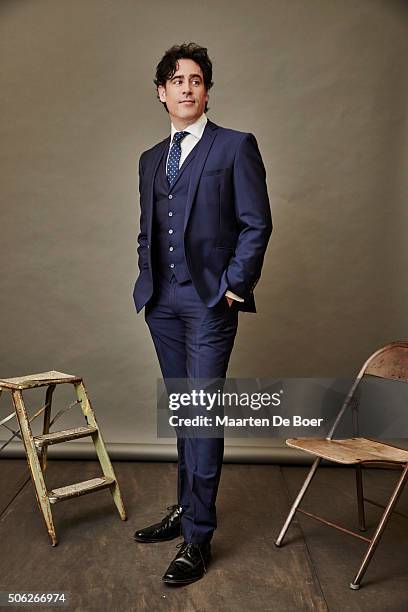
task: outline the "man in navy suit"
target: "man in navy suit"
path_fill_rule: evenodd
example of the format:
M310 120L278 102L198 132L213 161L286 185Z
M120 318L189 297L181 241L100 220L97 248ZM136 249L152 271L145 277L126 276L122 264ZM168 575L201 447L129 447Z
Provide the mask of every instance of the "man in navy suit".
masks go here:
M212 85L212 65L205 48L192 43L174 46L167 51L157 66L155 83L158 97L170 115L171 135L141 155L139 165L139 181L141 214L138 240L139 274L133 291L137 313L145 306L145 317L158 357L163 379L208 379L225 378L238 324L238 311L256 312L253 290L260 277L265 252L272 229L272 222L265 178L265 170L255 137L251 134L220 127L206 118L208 92ZM216 527L216 499L224 452L224 438L191 438L178 436L178 498L163 520L136 532L134 537L137 542L160 542L183 535L184 542L162 578L167 584L187 584L202 577L210 560L211 552L210 540Z

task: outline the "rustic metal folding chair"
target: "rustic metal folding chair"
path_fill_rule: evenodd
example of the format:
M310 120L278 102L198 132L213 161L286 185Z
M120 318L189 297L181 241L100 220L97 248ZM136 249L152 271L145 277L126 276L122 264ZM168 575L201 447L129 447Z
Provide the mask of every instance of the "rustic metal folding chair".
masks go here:
M359 437L358 409L359 405L356 393L364 376L369 375L386 379L395 379L408 381L408 342L399 341L391 343L375 352L367 359L357 376L341 408L329 433L326 438L297 438L285 440L287 445L310 453L316 457L310 470L292 506L275 544L280 547L296 511L367 542L369 546L354 579L350 584L350 589L357 590L378 545L387 524L408 477L408 451L394 446L369 439ZM371 539L304 510L299 506L323 458L339 464L355 465L359 530L366 531L364 502L375 503L364 497L363 489L362 467L394 467L402 469L402 473L392 493L386 506L381 506L384 512ZM333 439L333 435L347 410L352 410L353 433L354 437L349 439Z

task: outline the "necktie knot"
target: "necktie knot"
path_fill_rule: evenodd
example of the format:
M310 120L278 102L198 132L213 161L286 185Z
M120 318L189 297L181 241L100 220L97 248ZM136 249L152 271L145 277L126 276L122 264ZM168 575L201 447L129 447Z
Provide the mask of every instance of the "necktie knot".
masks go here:
M184 137L189 133L185 131L179 131L181 132L176 132L173 137L173 143L180 144L180 143Z

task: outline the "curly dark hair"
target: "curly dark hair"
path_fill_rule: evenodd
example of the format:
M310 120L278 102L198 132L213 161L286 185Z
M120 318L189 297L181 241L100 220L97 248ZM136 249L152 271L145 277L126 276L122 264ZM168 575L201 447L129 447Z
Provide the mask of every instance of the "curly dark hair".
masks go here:
M204 80L204 84L207 92L213 86L212 75L212 63L207 54L207 48L201 46L195 43L191 42L178 45L174 45L166 51L156 68L156 78L153 80L156 87L166 85L167 80L172 78L177 69L177 64L179 59L190 59L196 62L200 67L202 71ZM168 113L167 105L163 101L164 107ZM206 102L205 113L209 109ZM159 98L158 92L157 97Z

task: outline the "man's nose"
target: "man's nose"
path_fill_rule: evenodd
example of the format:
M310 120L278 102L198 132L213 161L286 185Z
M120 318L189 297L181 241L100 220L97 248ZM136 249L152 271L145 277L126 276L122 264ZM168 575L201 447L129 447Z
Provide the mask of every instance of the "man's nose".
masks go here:
M193 91L192 90L190 82L185 82L183 86L183 95L189 94Z

